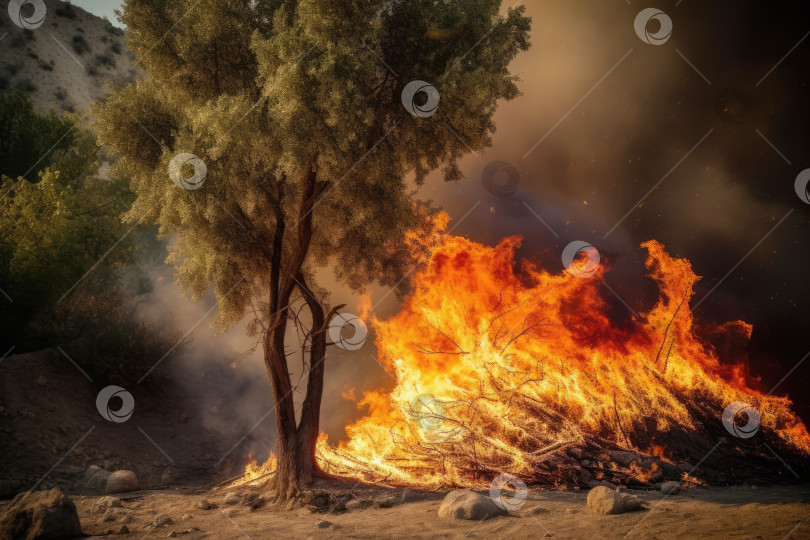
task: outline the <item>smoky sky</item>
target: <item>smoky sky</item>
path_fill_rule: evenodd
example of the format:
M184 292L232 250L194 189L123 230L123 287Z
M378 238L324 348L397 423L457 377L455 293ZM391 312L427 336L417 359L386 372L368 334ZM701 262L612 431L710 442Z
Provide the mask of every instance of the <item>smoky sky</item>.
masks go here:
M708 325L741 319L754 325L753 336L745 351L753 374L762 377L761 389L767 392L786 376L774 393L792 397L805 421L810 420L810 400L804 391L810 381L810 360L796 367L810 348L806 330L810 317L807 272L810 206L795 196L794 181L799 172L810 166L810 92L807 75L810 64L810 7L797 1L780 3L682 0L669 2L544 0L525 2L532 24L532 47L511 64L523 95L500 106L494 118L497 128L492 149L463 159L464 182L445 185L436 173L417 192L449 212L455 233L492 246L509 234L524 236L519 255L552 271L562 271L561 252L570 241L584 240L597 248L611 268L605 279L622 300L605 291L618 320L650 308L656 291L645 275L643 242L653 238L663 243L672 255L689 259L701 279L696 288L696 324ZM332 441L343 436L343 425L362 414L346 396L352 388L358 398L363 391L393 387L393 378L376 362L372 331L365 346L355 353L330 348L327 358L322 427ZM234 367L234 386L249 428L272 407L271 392L259 351ZM251 346L240 325L215 341L204 324L194 335L213 361L224 361ZM634 31L634 18L643 8L656 7L672 19L671 39L660 45L645 44ZM501 198L487 190L481 176L488 164L501 160L518 173L516 191ZM257 424L238 451L271 445L274 438L272 415ZM395 314L399 304L387 288L372 286L369 291L378 317ZM359 311L359 298L323 274L321 284L332 291L329 301ZM197 321L198 312L177 319L190 325ZM237 443L239 429L223 434ZM166 286L161 293L164 297L178 293ZM227 355L216 351L227 340ZM442 102L433 120L440 121Z
M638 247L644 240L658 239L673 255L689 259L701 279L695 293L697 323L707 325L740 318L755 325L747 351L752 372L762 378L761 389L768 392L810 351L805 335L810 313L806 270L810 207L797 197L793 186L798 173L809 166L810 108L807 68L810 64L810 8L800 3L681 2L528 2L528 13L533 17L532 48L513 62L523 96L498 108L494 146L484 155L467 157L462 166L468 180L449 187L434 177L425 190L457 220L467 214L455 232L489 244L514 233L525 237L520 255L555 271L561 268L560 252L569 241L582 240L596 246L609 262L608 283L634 311L641 312L652 303L650 281L644 278L644 250ZM636 15L645 7L656 7L670 17L673 29L670 39L660 46L643 43L632 26ZM520 174L517 190L511 197L496 197L485 189L481 174L492 161L509 162ZM800 365L774 392L792 396L805 420L810 416L809 400L802 394L810 379L810 362Z

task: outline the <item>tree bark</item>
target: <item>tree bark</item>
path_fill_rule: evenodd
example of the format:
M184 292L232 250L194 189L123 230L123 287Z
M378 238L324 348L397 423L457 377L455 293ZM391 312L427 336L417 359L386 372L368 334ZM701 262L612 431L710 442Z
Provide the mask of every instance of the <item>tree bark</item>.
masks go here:
M322 349L313 343L312 354L319 359L310 365L320 371L314 377L320 377L320 384L313 382L313 397L307 396L309 420L304 423L306 436L301 438L296 421L293 389L287 362L285 341L289 312L289 302L308 251L312 235L312 213L315 201L320 191L316 176L314 156L308 162L302 180L301 200L294 238L288 240L283 211L279 208L272 252L270 295L270 320L263 340L265 363L272 384L275 402L276 428L278 438L277 459L278 464L272 485L280 499L294 498L300 490L303 482L310 482L314 468L314 443L317 439L318 415L323 386L323 372L322 359L325 352L325 340ZM313 314L313 329L323 327L323 311L316 299L317 308L310 307ZM309 445L310 431L314 420L315 432L311 453L303 450L302 441ZM282 257L285 238L292 243L292 249L287 261ZM320 313L320 324L316 326L316 316Z

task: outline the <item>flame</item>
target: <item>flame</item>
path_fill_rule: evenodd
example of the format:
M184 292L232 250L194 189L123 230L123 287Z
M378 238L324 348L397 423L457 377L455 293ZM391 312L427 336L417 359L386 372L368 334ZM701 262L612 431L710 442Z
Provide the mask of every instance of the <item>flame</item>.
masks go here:
M230 488L248 485L253 486L260 485L265 479L273 474L277 468L277 459L274 453L270 452L268 459L261 465L249 455L249 460L242 476L227 485L226 488Z
M620 324L609 316L603 295L604 266L588 279L564 271L554 275L526 262L515 271L515 253L520 237L505 238L494 248L459 237L439 234L424 266L414 275L414 289L399 313L386 321L374 320L379 360L397 377L393 391L367 391L357 405L368 409L366 416L346 427L347 439L333 447L322 434L317 445L318 464L326 472L373 482L428 487L487 485L493 476L506 471L532 482L554 477L554 464L547 459L557 449L599 441L617 448L665 456L666 433L678 429L701 431L707 421L720 423L723 407L735 401L746 401L760 410L762 430L774 433L786 446L810 454L810 437L804 424L791 412L789 398L764 395L742 365L721 364L715 351L696 336L689 304L697 277L688 261L671 257L658 241L642 243L649 253L646 265L660 292L657 303L639 319ZM713 329L750 336L751 326L738 321ZM641 478L655 474L656 468L636 471Z

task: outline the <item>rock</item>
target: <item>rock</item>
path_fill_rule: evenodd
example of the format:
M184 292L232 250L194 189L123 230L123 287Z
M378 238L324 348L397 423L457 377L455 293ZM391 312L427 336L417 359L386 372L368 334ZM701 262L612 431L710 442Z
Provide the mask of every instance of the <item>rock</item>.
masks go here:
M608 453L611 459L611 460L615 462L625 466L629 466L632 462L640 460L640 456L634 452L622 451L612 451Z
M169 472L165 472L161 475L160 480L160 482L162 486L168 486L174 484L175 481L173 476Z
M81 536L82 532L80 523L74 502L57 487L48 491L28 492L18 494L7 508L3 516L0 520L0 539L68 538Z
M130 532L129 528L125 525L123 525L114 533L117 534L129 534Z
M0 480L0 497L7 497L13 493L11 482L7 480Z
M185 514L181 516L181 520L183 520L185 521L193 519L193 515L189 514Z
M176 537L177 535L178 534L174 531L170 531L166 536L172 538Z
M587 500L587 508L589 512L605 515L609 515L620 514L638 508L646 503L636 496L611 490L603 486L597 486L588 493Z
M378 497L374 500L374 506L381 509L390 508L397 506L401 502L399 498L395 495L389 494Z
M351 512L371 507L374 503L374 499L352 499L347 501L345 505L346 510Z
M152 525L153 528L157 528L162 526L169 525L173 524L173 520L169 514L162 514L157 516L153 522Z
M490 498L468 490L452 490L445 498L442 502L438 511L438 517L473 520L483 520L498 516L506 515L509 513L500 507Z
M101 517L101 521L104 522L116 521L122 515L120 512L113 509L107 509Z
M254 511L261 507L265 505L267 501L264 497L262 497L255 493L253 493L246 496L243 501L243 504L249 508Z
M46 386L47 384L47 379L42 375L41 375L37 378L36 383L37 385L42 386Z
M94 508L96 513L102 513L106 512L109 508L122 508L122 501L118 498L110 496L106 496L99 498Z
M317 523L317 524L319 528L328 528L333 526L334 524L331 522L324 520L322 520Z
M679 493L681 489L681 485L680 482L673 481L669 481L662 484L660 489L663 495L675 495Z
M186 423L188 421L189 417L188 413L187 413L184 411L178 415L178 418L179 422L184 423Z
M549 512L549 510L544 508L540 506L535 506L525 511L524 513L528 515L537 515L544 514Z
M238 493L234 492L229 492L224 496L223 503L226 505L233 505L237 504L241 502L242 498Z
M85 472L83 477L82 484L84 488L96 491L104 491L108 479L111 475L111 473L95 465L91 465Z
M119 470L111 474L107 479L105 489L105 493L113 493L134 491L139 489L139 483L137 477L134 472L127 470Z
M201 499L201 500L197 502L196 507L203 510L208 510L214 508L214 506L206 499Z
M402 491L401 497L401 502L406 503L415 502L423 499L423 494L407 488Z

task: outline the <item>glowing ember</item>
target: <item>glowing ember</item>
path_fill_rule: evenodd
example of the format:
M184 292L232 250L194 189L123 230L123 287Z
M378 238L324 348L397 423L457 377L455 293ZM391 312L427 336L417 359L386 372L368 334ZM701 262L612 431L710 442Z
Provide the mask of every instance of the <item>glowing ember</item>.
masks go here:
M695 338L689 303L697 279L688 261L670 257L656 240L643 244L649 253L647 268L661 291L659 300L640 320L619 326L607 316L608 306L601 296L602 266L588 280L564 271L554 275L528 264L516 276L513 255L521 239L509 237L493 248L447 234L439 239L424 269L415 275L413 292L397 315L386 321L375 320L379 358L396 376L396 385L390 393L366 392L358 405L369 409L367 416L346 428L348 440L334 447L322 436L318 444L318 464L328 473L393 484L433 487L444 485L486 485L497 473L512 473L528 481L554 481L553 453L567 447L597 443L599 447L631 450L665 457L667 434L675 428L699 433L708 422L719 423L723 408L736 400L750 403L760 411L762 431L774 434L786 445L804 453L810 452L810 437L803 423L790 411L790 400L761 394L741 366L721 365L712 348ZM751 326L738 321L720 328L749 336ZM654 467L634 471L641 481L657 472Z

